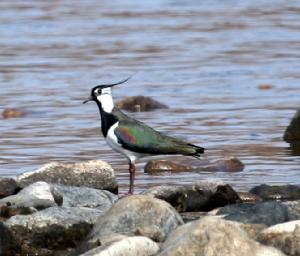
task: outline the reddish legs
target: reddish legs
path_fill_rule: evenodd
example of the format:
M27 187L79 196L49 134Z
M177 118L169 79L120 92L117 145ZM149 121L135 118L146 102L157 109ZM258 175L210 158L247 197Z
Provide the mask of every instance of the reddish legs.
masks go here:
M129 164L129 168L130 178L130 182L128 194L131 195L134 193L134 185L135 175L135 171L136 169L134 164L130 163Z
M119 198L123 198L131 195L134 193L134 185L135 175L135 171L136 169L134 164L133 163L129 163L129 168L130 180L129 189L128 193L124 194L125 195L120 195Z

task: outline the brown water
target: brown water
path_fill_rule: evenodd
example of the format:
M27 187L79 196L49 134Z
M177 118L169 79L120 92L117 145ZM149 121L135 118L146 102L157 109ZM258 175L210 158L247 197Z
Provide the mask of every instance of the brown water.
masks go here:
M126 84L115 88L114 93L116 101L126 96L139 95L150 96L168 105L170 109L145 113L130 114L163 132L183 138L207 148L206 159L213 160L235 155L246 164L245 171L237 173L187 173L155 175L143 174L143 166L148 159L142 159L138 166L137 187L139 191L156 184L187 184L197 180L222 180L243 191L256 184L300 183L299 156L294 156L282 138L283 133L295 111L299 107L300 89L300 1L215 0L207 1L186 0L162 1L155 0L133 1L69 1L65 0L47 1L19 1L1 0L0 5L0 111L9 107L22 108L30 113L24 118L0 119L0 171L2 176L12 176L38 167L50 161L78 161L96 159L108 161L115 169L122 191L127 189L128 180L126 160L108 148L100 134L100 118L95 104L82 105L82 100L89 95L91 86L105 82L115 82L133 74L133 78ZM272 85L270 89L262 90L257 87L262 84ZM175 159L187 160L182 157Z

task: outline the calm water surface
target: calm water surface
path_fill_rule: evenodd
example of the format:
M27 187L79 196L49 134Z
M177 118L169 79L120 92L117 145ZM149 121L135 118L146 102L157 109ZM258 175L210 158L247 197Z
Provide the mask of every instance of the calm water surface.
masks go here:
M300 183L299 156L294 155L282 138L285 129L300 103L300 1L213 0L201 1L192 0L148 1L69 1L65 0L49 1L15 1L1 0L0 8L0 110L11 107L22 108L29 113L25 118L0 119L0 171L2 176L13 176L38 167L50 161L60 161L64 162L97 159L108 161L115 169L122 191L127 189L128 180L126 160L108 147L101 135L99 114L95 104L82 105L82 101L90 92L91 87L100 83L118 81L130 75L135 75L127 84L115 88L114 95L116 100L135 95L151 96L168 105L170 109L146 113L132 113L131 115L162 131L207 148L206 160L213 160L235 155L247 165L242 173L189 173L149 175L143 173L143 166L149 159L143 159L138 163L137 188L138 192L155 184L189 184L196 180L222 180L241 190L246 190L256 184ZM261 84L272 85L268 90L258 89ZM176 160L190 162L187 158L176 156Z

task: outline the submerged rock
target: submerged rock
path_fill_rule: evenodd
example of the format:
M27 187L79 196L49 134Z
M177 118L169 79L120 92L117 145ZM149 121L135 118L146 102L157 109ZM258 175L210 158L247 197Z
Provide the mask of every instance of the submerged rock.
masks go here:
M105 162L98 160L93 160L89 161L77 163L63 163L53 162L45 165L39 169L29 172L23 174L16 178L18 182L21 187L24 187L28 185L37 181L44 181L50 183L56 183L70 186L89 187L99 189L107 190L117 194L118 187L114 172L111 166Z
M124 256L128 255L137 256L151 256L156 255L159 250L158 244L154 242L150 239L146 237L138 236L129 237L123 236L118 236L118 239L111 242L95 248L80 255L83 256L119 256L123 255Z
M147 173L153 173L170 171L171 172L182 172L189 171L193 170L193 167L189 166L187 166L175 163L176 162L165 160L151 160L145 165L144 170L144 172Z
M29 214L37 211L43 209L53 206L57 205L54 198L52 194L50 185L45 182L37 182L32 184L21 190L18 194L9 196L2 199L0 199L0 216L7 218L14 215L19 214Z
M128 110L126 111L139 112L150 111L158 109L168 108L169 107L149 97L141 96L131 96L133 97L128 97L124 99L117 102L117 107L121 109Z
M283 139L287 142L291 144L292 149L297 153L299 153L300 149L300 110L299 108L293 117L290 123L286 129L284 133Z
M191 211L208 211L229 204L237 203L241 201L237 193L232 189L230 185L222 183L198 182L192 185L180 186L176 186L170 185L153 187L143 192L143 194L155 197L164 200L168 202L180 212Z
M0 199L5 197L11 195L15 194L19 189L19 188L16 181L14 179L10 178L0 178Z
M293 221L275 225L268 228L262 231L258 239L261 243L268 245L273 246L281 250L288 255L300 255L300 220L296 220L298 221Z
M2 113L2 117L5 119L11 118L15 118L24 117L26 114L27 113L23 110L19 108L6 108L8 109L4 109L4 111Z
M48 255L54 255L56 250L62 250L71 251L75 249L79 243L88 233L101 213L96 209L72 207L51 207L30 215L16 215L4 222L2 226L0 224L0 234L4 233L8 234L3 244L0 244L4 255L37 255L41 256Z
M300 199L300 187L295 185L273 185L271 186L263 184L255 187L250 190L249 192L253 194L257 195L263 199L264 200L282 200L280 201L287 200L296 200Z
M183 222L180 216L171 205L161 200L147 196L137 195L126 197L121 199L99 218L94 226L92 231L82 245L80 250L83 252L95 247L102 243L107 237L119 234L130 236L145 236L151 238L152 240L161 242L164 241L169 232L178 227Z
M244 223L263 224L269 226L288 221L288 210L286 206L281 203L277 202L269 202L265 202L254 204L247 203L239 204L228 205L221 208L217 210L216 215L223 215L222 217L227 220L231 220L240 222Z
M230 157L230 158L219 160L216 161L210 164L206 165L202 167L198 167L193 170L196 172L201 172L205 171L214 172L239 172L243 171L244 167L244 164L238 159L234 157Z
M206 256L204 255L219 256L227 255L236 256L245 255L260 256L264 255L273 256L282 256L285 254L274 248L261 245L249 238L245 232L240 228L238 224L230 221L226 221L215 217L205 217L199 220L187 223L172 231L163 245L161 250L158 256L182 256L193 255Z

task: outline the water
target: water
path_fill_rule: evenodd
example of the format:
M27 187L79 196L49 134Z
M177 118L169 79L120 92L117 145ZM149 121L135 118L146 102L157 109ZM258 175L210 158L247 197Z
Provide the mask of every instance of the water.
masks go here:
M300 85L300 2L279 0L271 1L197 0L151 1L105 1L15 1L1 0L0 8L0 110L11 107L21 108L29 113L25 118L0 119L0 171L2 176L13 176L38 167L50 161L60 161L64 162L100 159L107 161L115 168L122 192L128 187L127 161L108 147L101 136L99 115L95 104L80 104L89 95L91 86L105 82L116 82L134 73L133 77L127 84L114 88L114 94L116 101L126 96L139 95L150 96L168 105L169 109L147 113L130 114L159 130L208 148L205 159L214 160L229 156L238 157L247 166L242 173L183 173L156 175L143 174L143 166L149 159L142 159L138 165L139 170L136 183L138 192L157 184L189 184L196 180L222 180L241 190L246 190L256 184L300 183L299 156L294 155L282 138L285 129L299 105ZM262 84L270 84L271 88L263 91L257 87ZM184 156L175 160L190 162Z

